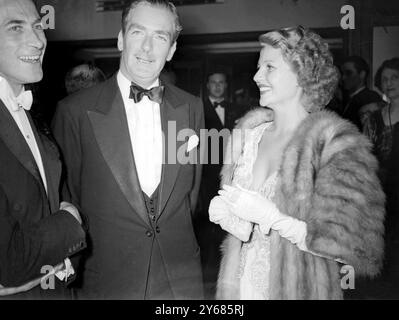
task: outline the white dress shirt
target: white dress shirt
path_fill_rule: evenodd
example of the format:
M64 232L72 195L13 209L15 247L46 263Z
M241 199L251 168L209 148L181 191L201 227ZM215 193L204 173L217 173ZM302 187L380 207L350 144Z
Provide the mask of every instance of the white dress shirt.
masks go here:
M46 192L47 194L47 182L41 155L30 123L28 119L27 115L24 109L17 102L17 98L14 94L7 80L0 76L0 98L3 102L7 108L17 125L19 129L30 149L34 158L40 173ZM25 90L23 88L21 95Z
M125 108L132 147L138 177L142 191L150 197L159 185L161 179L163 152L163 139L160 109L160 105L152 101L145 95L140 102L135 103L134 100L129 98L131 82L119 71L117 75L117 81L123 100ZM152 85L145 89L149 89L159 85L158 78Z
M222 124L225 125L225 108L218 105L215 109L216 112ZM213 106L215 102L218 103L220 103L224 101L224 100L219 101L214 99L210 97L209 98L209 99L212 105Z

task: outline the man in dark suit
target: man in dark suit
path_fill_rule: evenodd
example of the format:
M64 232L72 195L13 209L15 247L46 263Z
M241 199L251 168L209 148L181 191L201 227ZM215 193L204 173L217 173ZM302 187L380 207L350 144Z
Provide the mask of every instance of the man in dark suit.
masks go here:
M166 61L171 59L176 48L176 39L181 29L175 7L166 0L140 0L129 2L122 14L122 28L118 37L118 48L122 52L119 71L116 76L95 87L81 91L60 102L54 121L54 131L66 161L69 187L72 195L72 202L78 206L89 221L90 253L87 258L83 274L82 289L77 291L80 298L121 299L202 299L203 293L199 248L193 231L192 216L199 190L201 165L190 163L184 164L180 157L197 152L196 143L203 125L203 105L199 99L167 83L159 83L159 75ZM185 130L191 132L188 144L176 138L176 134Z
M231 130L234 128L235 122L243 112L234 104L228 101L226 97L228 85L227 76L223 71L213 71L208 74L207 81L207 89L208 93L204 101L205 125L207 129L215 129L219 131L225 128Z
M235 127L235 122L246 110L226 100L227 86L228 88L227 76L223 71L217 70L212 70L207 77L207 94L204 100L205 126L208 131L209 136L207 141L208 159L207 163L203 167L203 171L200 192L200 202L196 219L196 231L200 245L206 298L213 299L215 295L215 289L220 259L220 245L226 234L219 226L210 222L208 216L208 210L211 199L216 196L220 186L220 172L223 165L224 150L230 131Z
M61 165L57 148L52 142L47 132L43 132L37 127L28 111L32 103L32 91L25 91L24 84L41 81L42 77L42 61L46 46L46 40L38 13L31 0L0 0L0 297L21 299L54 298L71 298L68 288L56 279L42 282L40 278L51 270L60 271L70 264L69 257L85 247L85 236L78 211L73 205L65 202L59 203L59 193L61 170Z
M369 67L366 61L362 58L358 56L351 56L345 59L341 67L343 87L345 91L345 97L343 105L343 109L340 113L342 117L351 121L362 131L361 114L361 108L368 104L381 101L380 95L376 92L367 88L367 79L369 72Z

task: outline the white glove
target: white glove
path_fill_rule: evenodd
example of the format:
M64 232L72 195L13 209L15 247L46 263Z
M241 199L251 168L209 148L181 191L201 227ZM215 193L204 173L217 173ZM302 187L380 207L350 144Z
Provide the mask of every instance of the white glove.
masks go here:
M227 204L227 203L222 200L220 196L216 196L211 200L210 204L208 212L209 212L209 220L215 224L219 224L221 220L229 216L231 213Z
M239 186L235 187L224 185L223 188L225 190L220 190L219 193L223 201L227 203L232 213L243 219L259 224L261 232L268 234L271 229L278 231L280 235L298 246L302 250L307 251L305 242L307 231L306 223L297 219L291 217L280 212L274 203L256 192L245 189Z
M236 216L229 210L227 203L222 200L220 196L216 196L211 200L209 208L209 217L210 221L216 224L219 224L222 229L232 234L242 241L248 241L253 227L251 223Z
M306 244L307 226L305 222L283 214L279 212L278 216L274 222L271 227L274 230L278 231L281 237L284 237L292 243L297 245L300 249L304 251L308 251ZM264 232L261 224L260 229Z
M223 189L218 191L222 200L227 203L228 207L232 213L250 222L257 223L255 224L271 225L275 214L275 206L272 202L256 192L245 189L239 186L235 187L223 185Z

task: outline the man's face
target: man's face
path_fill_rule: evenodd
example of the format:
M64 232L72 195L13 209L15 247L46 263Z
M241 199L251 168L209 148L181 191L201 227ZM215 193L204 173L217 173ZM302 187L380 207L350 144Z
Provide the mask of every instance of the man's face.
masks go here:
M209 96L212 98L217 99L224 97L225 92L227 88L227 83L225 75L216 73L208 77L207 88L209 92Z
M0 75L8 81L15 94L18 94L24 84L37 82L41 80L43 76L42 67L42 62L46 46L46 40L41 22L40 17L34 5L31 0L0 0Z
M342 65L341 69L342 73L342 81L344 89L350 92L350 93L354 92L360 88L364 85L365 77L365 72L363 71L359 72L357 71L353 62L347 62Z
M122 53L120 67L122 73L130 80L143 87L147 87L153 83L158 77L166 61L170 61L176 49L176 42L172 43L172 39L174 30L174 18L171 12L165 8L153 6L145 3L140 3L128 13L126 28L124 33L120 32L118 36L118 48Z

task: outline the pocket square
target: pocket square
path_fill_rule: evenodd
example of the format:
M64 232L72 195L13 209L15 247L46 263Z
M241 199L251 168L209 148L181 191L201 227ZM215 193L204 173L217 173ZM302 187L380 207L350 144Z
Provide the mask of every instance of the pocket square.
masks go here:
M187 145L187 152L189 152L197 146L199 142L199 139L197 135L192 135L191 137L190 135Z

